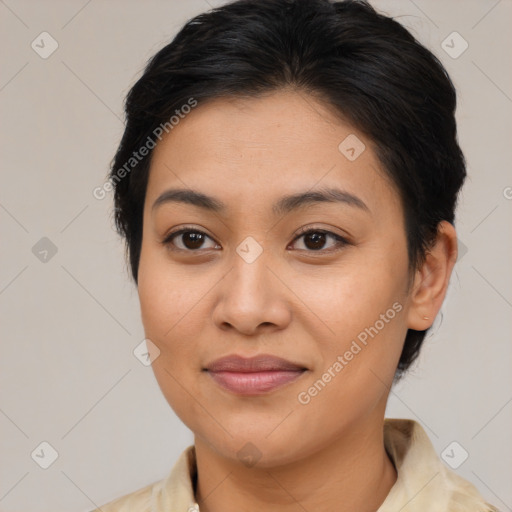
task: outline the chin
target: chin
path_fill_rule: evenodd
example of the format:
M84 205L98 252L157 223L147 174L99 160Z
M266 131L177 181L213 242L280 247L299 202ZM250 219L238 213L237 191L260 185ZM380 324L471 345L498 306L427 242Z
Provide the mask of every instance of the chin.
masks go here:
M236 422L236 428L231 424L223 423L227 430L231 433L232 437L219 427L213 435L211 425L199 427L197 424L188 426L194 432L196 441L206 445L220 456L233 462L249 468L271 469L293 463L302 458L310 451L314 451L312 447L308 449L300 435L300 429L283 428L273 431L282 419L278 421L268 421L271 426L254 418L245 422L240 421Z

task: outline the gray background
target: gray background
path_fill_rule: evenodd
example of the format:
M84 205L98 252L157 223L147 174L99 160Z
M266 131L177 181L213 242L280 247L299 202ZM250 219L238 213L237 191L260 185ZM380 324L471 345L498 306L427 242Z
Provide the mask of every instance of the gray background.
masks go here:
M150 56L165 44L188 18L223 2L204 1L40 1L0 0L2 49L0 89L2 170L0 201L2 256L0 268L0 298L3 352L0 365L0 511L86 511L166 476L182 450L193 441L191 433L177 419L160 392L150 367L144 367L132 352L143 339L137 295L125 267L122 244L113 230L110 194L102 201L94 198L91 191L102 184L123 129L122 100ZM484 496L503 510L512 510L512 437L511 334L512 330L511 211L512 206L511 143L512 78L510 62L512 5L511 0L373 1L374 6L406 25L446 66L458 90L459 139L468 161L469 176L459 205L457 227L462 249L443 309L443 322L438 319L413 372L391 392L387 416L414 418L424 426L439 454L454 440L470 455L455 471L475 484ZM58 459L46 470L30 457L44 440L58 451ZM466 51L454 59L441 44L455 30L470 44ZM47 52L51 41L38 36L45 30L58 42L58 49L44 60L31 46L32 40ZM461 39L448 40L452 53L461 49Z

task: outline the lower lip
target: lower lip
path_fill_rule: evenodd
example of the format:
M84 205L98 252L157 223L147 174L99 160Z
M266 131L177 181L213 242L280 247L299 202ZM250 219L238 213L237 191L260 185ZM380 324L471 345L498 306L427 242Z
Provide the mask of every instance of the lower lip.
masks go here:
M268 371L245 373L247 372L229 372L225 371L213 372L208 372L211 376L219 385L228 390L235 393L245 395L256 395L272 391L293 381L300 377L305 371Z

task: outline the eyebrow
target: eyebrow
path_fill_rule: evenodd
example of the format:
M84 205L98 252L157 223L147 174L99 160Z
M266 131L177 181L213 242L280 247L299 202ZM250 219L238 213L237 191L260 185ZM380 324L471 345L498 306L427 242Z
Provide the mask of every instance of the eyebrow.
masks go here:
M346 191L336 188L324 188L311 191L301 192L281 197L272 207L273 214L277 216L286 214L306 206L323 202L334 203L340 203L357 208L368 213L371 213L367 205L358 197ZM152 208L153 212L158 207L167 203L181 203L190 204L205 210L219 213L223 213L227 211L227 205L221 201L213 197L197 191L189 189L169 189L162 193L154 202Z

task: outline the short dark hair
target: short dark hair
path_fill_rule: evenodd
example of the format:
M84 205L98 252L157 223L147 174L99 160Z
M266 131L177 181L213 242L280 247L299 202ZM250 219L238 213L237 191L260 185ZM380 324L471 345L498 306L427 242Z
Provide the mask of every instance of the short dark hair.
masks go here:
M400 193L405 219L409 265L412 272L422 263L436 236L439 223L443 220L453 223L458 192L466 177L465 160L457 140L455 115L456 95L454 86L440 61L397 21L376 11L369 3L361 0L238 0L199 15L188 21L171 42L150 59L142 75L129 92L125 100L126 128L110 170L110 179L114 186L115 222L117 230L125 239L133 280L137 283L142 238L143 212L152 151L126 173L126 163L175 113L192 98L196 101L227 97L253 97L287 88L317 96L337 114L369 138L385 171ZM426 332L408 329L395 378L399 379L417 357Z

